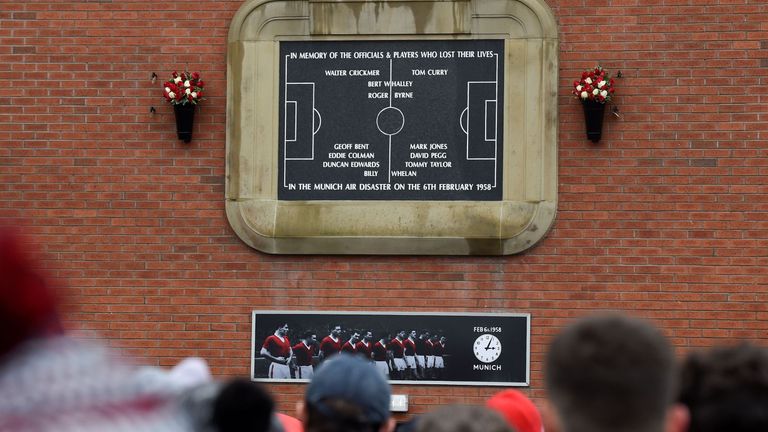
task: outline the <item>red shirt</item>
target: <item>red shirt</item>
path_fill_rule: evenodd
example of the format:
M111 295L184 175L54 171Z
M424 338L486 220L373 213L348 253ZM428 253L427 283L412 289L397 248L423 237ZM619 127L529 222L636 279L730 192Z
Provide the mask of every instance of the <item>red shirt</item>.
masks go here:
M326 336L326 337L322 339L320 346L320 351L325 355L323 356L328 357L341 351L342 345L341 339L334 341L330 336Z
M403 344L405 351L405 355L407 356L411 356L415 355L416 351L416 349L414 341L409 338L403 342Z
M426 355L429 356L433 355L434 351L434 344L431 340L427 340L425 344L426 351Z
M376 361L387 361L387 347L385 346L379 340L373 347L372 351L373 355L373 359Z
M281 340L279 336L274 335L270 335L264 340L263 347L274 357L280 357L289 358L291 350L291 345L289 340L286 336Z
M347 341L342 347L342 351L345 352L353 354L356 353L356 349L355 345L352 344L351 341Z
M390 341L389 348L392 351L395 358L403 358L404 353L404 349L403 342L396 338L395 338Z
M357 352L362 355L367 359L371 359L371 352L373 348L373 344L369 343L365 344L367 343L365 341L361 341L357 343L355 347Z
M442 356L444 351L444 346L443 344L438 342L438 343L435 344L434 347L433 351L435 356Z
M293 351L296 358L296 362L298 366L312 366L312 358L316 353L316 345L307 346L302 342L293 346Z

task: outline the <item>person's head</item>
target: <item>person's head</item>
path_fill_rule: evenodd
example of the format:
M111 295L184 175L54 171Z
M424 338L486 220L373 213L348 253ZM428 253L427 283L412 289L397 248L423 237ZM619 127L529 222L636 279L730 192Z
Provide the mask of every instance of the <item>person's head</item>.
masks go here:
M424 340L429 339L429 332L427 331L422 331L420 335L419 334L419 338Z
M676 364L672 349L666 338L653 326L643 321L618 314L606 314L584 318L565 328L551 343L545 364L545 384L550 399L556 409L564 432L605 432L621 430L627 432L658 432L684 429L687 418L684 408L673 406L676 390Z
M439 338L439 342L442 344L445 344L447 340L447 338L443 336Z
M409 335L409 337L413 339L416 338L417 333L416 330L412 330Z
M342 353L326 361L319 367L307 388L303 404L299 406L299 415L303 420L306 432L391 432L396 424L390 415L389 407L391 395L390 386L378 370L369 362L358 356Z
M277 328L275 333L280 336L284 336L288 334L289 330L289 327L287 323L283 323Z
M314 344L317 343L317 337L315 333L310 331L306 332L302 335L302 340L308 345Z
M333 337L338 337L340 334L341 336L342 329L340 325L335 325L337 326L332 327L330 333Z
M679 401L689 408L691 415L690 432L763 432L768 431L768 348L760 347L747 343L736 346L711 348L710 350L690 353L683 364Z
M353 343L359 341L360 337L360 333L358 332L353 332L349 340Z
M246 430L256 432L266 432L270 429L274 404L270 395L258 384L242 379L235 379L225 383L213 403L212 422L217 432L236 432Z
M405 338L406 332L405 330L402 330L397 333L397 338L402 339L404 339Z
M418 418L415 427L415 432L514 432L507 422L497 413L487 408L479 406L455 405L447 405L430 412Z
M364 336L363 339L367 342L371 342L369 341L373 340L373 335L371 331L367 331Z
M516 432L542 432L542 418L535 404L521 392L513 389L509 389L497 393L486 401L486 406L502 415L506 421L511 425Z

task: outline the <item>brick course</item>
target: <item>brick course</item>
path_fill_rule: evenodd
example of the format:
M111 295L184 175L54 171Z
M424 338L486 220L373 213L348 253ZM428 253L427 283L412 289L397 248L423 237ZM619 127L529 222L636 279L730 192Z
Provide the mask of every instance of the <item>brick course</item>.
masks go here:
M268 256L247 248L229 229L224 212L226 41L229 23L241 1L199 1L182 11L172 10L173 3L144 1L18 1L0 0L0 217L21 223L36 241L46 269L67 293L65 317L69 328L94 332L146 364L169 366L190 355L205 356L218 376L248 375L251 309L486 311L530 312L532 316L532 397L543 397L541 363L548 341L570 318L601 309L622 309L656 321L681 351L742 338L768 342L768 3L754 0L547 0L556 15L560 33L559 212L553 231L538 246L523 254L506 257L408 257ZM601 143L594 145L585 139L581 109L570 93L571 81L598 62L612 72L622 71L615 100L623 119L607 115ZM197 112L192 144L176 140L172 109L162 102L160 84L174 68L201 71L209 94ZM396 386L395 392L411 396L411 413L420 413L438 404L481 401L496 388ZM283 410L290 411L304 386L272 385Z

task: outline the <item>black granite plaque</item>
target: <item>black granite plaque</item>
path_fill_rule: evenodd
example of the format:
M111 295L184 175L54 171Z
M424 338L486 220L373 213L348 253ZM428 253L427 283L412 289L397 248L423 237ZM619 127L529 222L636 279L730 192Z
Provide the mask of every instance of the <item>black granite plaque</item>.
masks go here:
M278 198L282 200L462 200L493 201L502 200L503 96L504 42L500 40L432 40L428 41L321 41L280 43L279 172Z

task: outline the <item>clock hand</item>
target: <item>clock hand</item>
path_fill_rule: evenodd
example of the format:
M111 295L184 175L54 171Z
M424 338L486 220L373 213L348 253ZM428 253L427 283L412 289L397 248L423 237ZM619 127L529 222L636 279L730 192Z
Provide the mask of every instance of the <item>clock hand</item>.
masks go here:
M488 344L485 348L486 350L490 349L492 341L490 338Z

